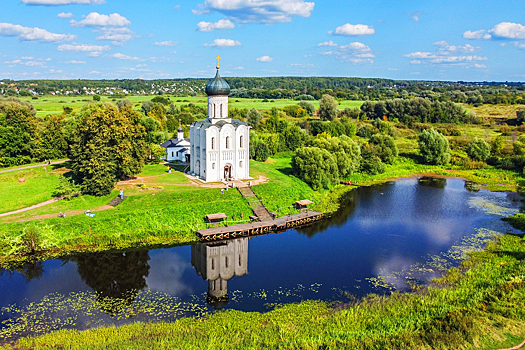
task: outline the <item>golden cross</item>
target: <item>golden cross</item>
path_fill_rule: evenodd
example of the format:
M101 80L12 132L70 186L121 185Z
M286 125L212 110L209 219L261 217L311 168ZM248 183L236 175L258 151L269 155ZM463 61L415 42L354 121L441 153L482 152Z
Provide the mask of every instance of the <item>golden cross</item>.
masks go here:
M219 63L220 57L218 54L216 58L217 60L217 64L216 68L219 69Z
M179 127L181 127L181 119L179 119Z

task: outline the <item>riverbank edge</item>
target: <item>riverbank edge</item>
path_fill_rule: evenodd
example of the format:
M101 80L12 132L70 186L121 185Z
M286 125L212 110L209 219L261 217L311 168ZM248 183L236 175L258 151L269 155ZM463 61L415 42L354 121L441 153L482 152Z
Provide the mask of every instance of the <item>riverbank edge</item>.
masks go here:
M94 245L87 245L83 244L77 245L70 245L44 250L40 250L32 254L19 254L8 256L0 257L0 268L9 268L9 266L18 265L30 261L42 261L61 258L62 257L76 254L96 252L106 252L141 249L169 248L170 247L196 243L200 241L195 234L191 236L178 236L158 237L151 235L145 239L135 240L126 240L108 244ZM339 185L324 193L325 201L318 204L313 209L323 213L324 218L328 218L336 214L341 208L341 199L347 193L359 187L366 187L408 178L415 178L424 176L448 178L456 178L475 182L487 188L483 188L492 191L516 191L516 186L509 186L499 187L487 183L479 182L479 178L474 175L464 171L460 172L444 169L436 169L435 171L425 172L416 172L393 177L377 179L372 179L356 183L352 185Z

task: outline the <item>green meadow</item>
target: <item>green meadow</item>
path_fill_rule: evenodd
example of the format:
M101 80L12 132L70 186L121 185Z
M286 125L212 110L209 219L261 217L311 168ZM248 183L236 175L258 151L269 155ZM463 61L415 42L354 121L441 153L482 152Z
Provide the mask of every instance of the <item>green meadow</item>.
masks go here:
M93 100L92 96L44 96L33 99L29 97L20 98L33 104L37 112L37 117L44 117L48 115L62 114L65 106L72 108L74 112L79 110L85 104ZM264 110L268 110L274 107L279 108L289 105L297 104L299 101L287 99L268 100L268 103L261 99L229 98L229 108L241 108ZM176 106L186 105L190 103L203 107L207 107L207 99L205 96L175 97L177 96L162 95L170 99ZM133 104L135 109L140 109L141 103L153 99L156 95L142 95L138 96L126 96ZM359 108L364 101L353 101L345 100L340 102L339 109L352 108ZM111 96L104 96L101 96L101 102L116 103L117 99ZM310 102L318 109L319 107L319 102L315 100Z

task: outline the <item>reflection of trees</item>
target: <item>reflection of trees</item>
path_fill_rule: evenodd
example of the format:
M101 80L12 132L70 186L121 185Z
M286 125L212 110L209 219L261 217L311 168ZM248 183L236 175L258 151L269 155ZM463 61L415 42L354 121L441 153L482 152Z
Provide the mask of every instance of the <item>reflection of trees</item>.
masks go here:
M418 178L418 184L424 186L437 188L444 189L446 185L447 181L446 178L440 178L423 176L423 177Z
M358 200L358 196L357 191L353 190L344 195L340 200L340 209L333 215L329 218L320 221L306 227L298 228L296 230L297 232L305 235L310 238L319 233L323 232L327 229L332 226L340 227L344 225L357 206Z
M23 275L27 281L29 281L35 278L40 278L44 271L43 262L38 260L27 260L23 261L14 262L8 265L6 269L0 269L0 276L7 272L8 274L12 274L16 271Z
M465 181L464 188L470 192L478 192L481 190L482 186L479 184L472 181Z
M99 302L101 310L111 315L114 315L133 303L139 290L143 289L147 286L145 278L148 276L150 267L148 263L150 258L148 251L135 251L126 253L93 253L74 256L71 260L77 263L78 273L88 286L97 292L97 301Z

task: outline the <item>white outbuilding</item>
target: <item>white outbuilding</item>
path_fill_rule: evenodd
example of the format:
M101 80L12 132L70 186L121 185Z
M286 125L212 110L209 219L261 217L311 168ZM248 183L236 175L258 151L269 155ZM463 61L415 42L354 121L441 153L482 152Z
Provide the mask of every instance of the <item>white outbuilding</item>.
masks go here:
M225 181L237 179L245 179L249 178L249 127L246 122L242 122L237 119L233 119L228 116L228 96L231 90L228 84L219 74L219 67L217 63L217 70L215 78L208 83L205 90L208 97L208 116L202 121L193 122L190 126L190 173L207 182Z
M177 161L184 163L189 163L190 159L190 139L184 138L184 133L182 127L179 127L176 139L171 139L161 144L166 150L166 161L170 162Z

